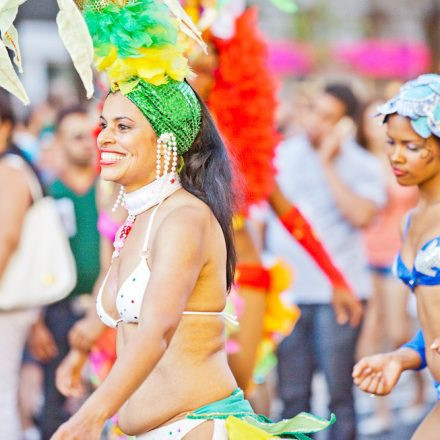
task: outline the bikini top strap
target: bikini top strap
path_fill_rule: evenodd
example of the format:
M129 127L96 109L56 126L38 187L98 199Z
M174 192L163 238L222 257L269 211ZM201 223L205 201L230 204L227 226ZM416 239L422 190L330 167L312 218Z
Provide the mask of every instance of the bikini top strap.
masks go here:
M403 239L405 239L407 235L411 224L412 216L412 209L408 214L407 216L405 225L403 233Z
M152 228L155 216L157 212L161 205L162 205L163 201L161 201L154 209L149 220L148 227L147 225L147 230L144 243L142 250L142 256L146 256L148 251L148 246Z

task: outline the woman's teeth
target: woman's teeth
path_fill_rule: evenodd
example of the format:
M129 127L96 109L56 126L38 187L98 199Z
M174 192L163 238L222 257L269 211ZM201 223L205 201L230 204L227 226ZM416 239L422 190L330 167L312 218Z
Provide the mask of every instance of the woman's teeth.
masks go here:
M101 161L108 162L115 162L123 159L127 156L123 155L117 154L116 153L102 152L101 155Z

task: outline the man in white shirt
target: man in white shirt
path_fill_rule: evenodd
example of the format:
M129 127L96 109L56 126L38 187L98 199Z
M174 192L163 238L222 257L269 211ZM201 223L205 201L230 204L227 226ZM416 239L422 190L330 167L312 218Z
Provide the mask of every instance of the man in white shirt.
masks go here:
M385 201L385 187L381 167L375 158L349 138L342 136L341 129L348 117L354 117L357 110L357 100L349 88L343 85L328 85L315 99L307 121L306 134L288 139L279 147L276 163L278 171L278 184L287 198L299 208L314 228L332 258L361 300L367 299L372 289L365 253L361 241L360 229L369 224ZM302 316L292 334L280 344L278 369L280 396L284 404L283 417L289 417L301 411L310 410L311 384L314 371L318 368L322 370L327 381L330 397L329 409L337 415L337 422L330 433L330 438L336 440L354 440L356 432L351 373L354 362L354 353L360 327L352 328L350 324L338 325L332 307L332 286L311 258L291 237L274 217L268 222L267 237L267 248L273 253L281 256L291 264L295 272L295 281L291 292L293 301L301 308Z

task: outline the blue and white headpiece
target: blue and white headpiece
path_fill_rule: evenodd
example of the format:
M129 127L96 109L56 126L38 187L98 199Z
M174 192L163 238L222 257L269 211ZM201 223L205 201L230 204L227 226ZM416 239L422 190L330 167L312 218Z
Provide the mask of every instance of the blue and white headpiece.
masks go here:
M440 75L434 74L424 74L415 79L404 84L396 96L384 104L378 107L379 115L384 115L386 117L393 114L398 114L402 116L407 117L411 120L411 124L416 133L426 139L433 135L440 137Z

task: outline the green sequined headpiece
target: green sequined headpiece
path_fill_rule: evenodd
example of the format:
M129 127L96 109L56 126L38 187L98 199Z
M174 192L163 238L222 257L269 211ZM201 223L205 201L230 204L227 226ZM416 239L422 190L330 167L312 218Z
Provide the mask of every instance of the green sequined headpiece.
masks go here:
M186 82L170 81L166 84L155 86L146 82L141 80L135 88L125 96L133 102L141 111L150 123L158 137L165 133L174 133L177 140L177 149L180 156L189 150L196 138L200 130L201 122L201 109L199 101L191 87Z

